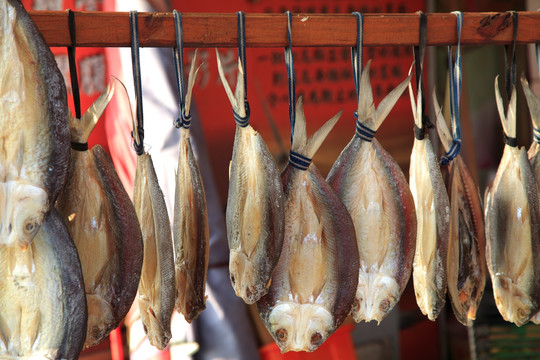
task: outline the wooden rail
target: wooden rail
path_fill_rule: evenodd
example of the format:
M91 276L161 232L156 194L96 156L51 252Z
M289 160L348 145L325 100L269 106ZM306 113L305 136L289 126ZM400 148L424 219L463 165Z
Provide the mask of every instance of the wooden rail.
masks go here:
M292 24L293 46L352 46L356 40L356 18L350 14L294 14ZM77 46L84 47L126 47L130 45L129 15L125 12L91 12L75 11ZM186 47L237 47L237 25L236 14L210 14L184 13L183 17L184 43ZM364 46L409 46L418 44L419 15L414 14L364 14ZM512 18L510 13L464 13L464 21L462 33L462 44L469 45L508 44L512 42ZM246 14L245 19L247 47L282 47L286 45L286 35L287 19L285 14ZM175 39L173 17L171 13L148 13L140 12L139 16L140 44L147 47L173 47ZM68 46L70 42L66 11L29 11L30 14L50 46ZM427 45L448 45L457 43L455 15L448 13L427 13ZM517 43L529 43L540 42L540 12L519 12Z

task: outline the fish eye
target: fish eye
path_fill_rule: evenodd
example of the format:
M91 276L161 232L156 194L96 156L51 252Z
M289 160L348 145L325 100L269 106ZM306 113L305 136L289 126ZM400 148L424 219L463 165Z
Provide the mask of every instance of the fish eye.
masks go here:
M353 312L358 311L360 306L358 300L355 299L352 304L351 309Z
M517 312L518 317L519 319L523 319L525 318L527 314L526 315L526 311L525 311L521 308L519 308Z
M286 330L282 328L276 332L276 336L277 338L280 342L284 342L287 341L288 337L288 334Z
M381 311L386 312L389 310L390 306L390 302L386 299L382 301L381 302L379 308Z
M317 332L311 336L311 343L312 345L319 346L322 342L323 339L321 334L318 332Z
M28 220L24 225L24 230L26 233L30 233L34 232L37 226L36 222L33 220Z

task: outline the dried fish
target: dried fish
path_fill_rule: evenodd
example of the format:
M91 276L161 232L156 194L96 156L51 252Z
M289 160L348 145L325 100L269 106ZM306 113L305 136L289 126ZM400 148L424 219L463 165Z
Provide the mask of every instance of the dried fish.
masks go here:
M239 61L238 80L234 96L224 75L219 55L217 53L219 74L236 116L237 123L232 157L229 173L229 187L226 214L227 233L230 251L229 269L232 283L238 297L242 297L246 303L251 304L267 293L273 271L278 261L282 247L284 230L284 218L283 191L277 166L261 136L249 124L244 99L243 69Z
M450 214L450 203L436 156L429 138L419 131L415 131L415 138L412 151L409 174L410 178L409 183L415 204L417 221L417 235L416 248L413 263L413 280L416 298L419 307L423 314L433 321L437 318L445 302L447 286L447 276L446 272ZM422 129L421 86L418 86L418 97L415 103L412 87L409 83L409 91L416 129Z
M76 249L62 220L53 208L43 222L32 243L24 249L17 247L0 246L0 359L76 359L81 351L85 340L87 325L87 310L82 273Z
M176 183L173 230L175 257L176 305L177 311L183 314L186 320L191 323L205 308L205 291L209 252L209 231L205 193L198 165L194 156L190 139L190 128L186 125L180 129L181 135L178 168L176 176ZM192 91L197 73L195 69L196 57L196 52L192 58L185 104L184 114L189 116Z
M327 181L338 194L350 213L355 226L360 262L358 285L352 309L352 315L356 322L374 320L379 323L394 307L399 300L411 275L416 236L416 216L413 199L407 182L398 164L373 136L405 89L410 81L411 75L382 100L379 107L375 110L369 76L370 60L361 75L358 108L358 117L355 135L339 156L327 177Z
M56 200L65 183L69 162L69 143L68 110L65 83L48 46L19 1L15 0L0 1L0 25L2 36L0 42L0 61L2 65L0 73L0 146L3 150L0 160L0 245L17 245L21 247L27 247L37 233L44 218Z
M318 130L308 142L306 134L306 124L300 96L297 106L292 147L288 164L282 174L285 198L285 234L282 253L274 273L268 294L261 298L257 304L260 316L282 352L293 351L314 351L341 325L351 308L357 286L358 276L358 254L353 223L347 210L335 192L324 180L315 166L310 160L318 149L342 113L336 115Z
M516 90L514 86L506 116L496 77L495 82L495 92L499 113L507 141L500 164L493 182L486 195L485 221L486 225L486 259L492 282L494 296L497 307L504 319L520 326L529 321L530 317L537 312L540 293L540 265L537 260L540 255L540 214L538 193L533 173L524 148L519 149L515 143L516 125Z
M448 292L456 318L464 325L470 325L476 317L476 313L484 292L487 271L485 259L485 232L482 206L478 189L460 153L450 162L450 175L448 188L450 192L450 227L447 258L447 274ZM451 149L453 140L445 121L435 95L433 97L435 110L437 114L437 129L443 146L447 152Z
M118 176L111 161L101 146L96 144L91 150L83 150L87 145L88 138L113 95L114 87L112 82L107 89L86 112L80 120L73 117L70 120L71 140L73 144L80 144L82 150L72 150L68 181L57 202L57 207L77 247L82 267L88 306L88 328L85 346L90 347L98 344L116 327L129 311L137 292L143 258L142 236L135 209Z

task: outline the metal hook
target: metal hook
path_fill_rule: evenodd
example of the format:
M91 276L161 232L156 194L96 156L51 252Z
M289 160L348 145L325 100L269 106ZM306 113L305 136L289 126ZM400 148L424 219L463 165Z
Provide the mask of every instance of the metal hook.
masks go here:
M356 46L351 49L351 54L353 71L353 75L357 96L358 98L359 92L359 87L360 77L362 73L363 69L363 28L364 18L362 13L358 12L351 13L356 17L357 33L357 37Z
M137 133L139 140L138 144L132 132L132 136L134 141L134 148L138 156L143 155L144 151L143 142L144 137L143 116L142 93L141 75L140 66L139 45L138 22L138 15L137 11L130 11L129 15L130 19L131 50L134 83L136 102Z
M512 92L516 82L517 76L516 53L516 47L518 27L518 13L515 11L508 11L512 16L513 32L512 55L511 65L508 64L508 55L510 51L509 45L505 45L505 79L506 91L508 100L510 100Z
M244 92L244 100L246 115L244 118L239 118L240 122L248 120L250 115L250 109L247 97L247 89L246 52L245 20L245 14L241 11L237 11L237 21L238 43L238 55L243 70Z
M425 111L425 91L422 79L423 65L425 53L427 34L427 15L421 11L418 11L419 17L419 45L414 47L413 49L415 65L415 75L417 87L417 94L420 89L421 97L421 106L422 128L417 128L415 123L415 135L418 138L423 138L424 129L434 127Z
M292 28L291 24L292 18L292 13L289 11L286 12L287 18L287 29L288 47L285 47L285 61L287 69L288 80L289 100L289 115L291 127L291 144L293 139L295 120L295 108L296 104L295 87L295 77L293 56L292 49Z
M67 47L70 76L71 85L76 118L79 119L81 118L81 112L80 95L77 72L75 52L76 40L76 33L74 13L71 9L68 9L68 24L70 36L71 46Z
M175 9L173 12L175 26L176 42L176 46L173 50L173 55L175 66L175 70L177 82L179 98L179 106L180 116L172 122L176 128L183 127L187 129L190 127L191 115L185 113L184 87L183 50L183 39L182 18L182 14Z

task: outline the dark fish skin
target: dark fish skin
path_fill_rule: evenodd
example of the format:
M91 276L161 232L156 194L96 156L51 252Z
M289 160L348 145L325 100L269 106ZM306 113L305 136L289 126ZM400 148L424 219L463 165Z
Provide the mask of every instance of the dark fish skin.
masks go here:
M57 207L68 228L78 250L82 265L89 310L88 332L85 346L90 347L98 344L114 329L118 326L129 310L137 293L143 258L143 250L142 235L134 207L117 174L112 163L101 146L97 145L90 150L82 152L73 150L70 167L70 174L67 184L58 201Z
M16 9L20 29L25 31L27 39L33 40L28 43L30 52L38 58L39 77L43 84L41 91L45 92L47 112L46 117L50 123L51 131L50 138L41 140L49 142L52 149L47 163L43 164L42 171L46 173L45 186L50 197L50 203L52 207L65 183L68 169L70 152L70 141L67 95L65 82L54 57L43 37L20 2L16 0L7 0L9 4ZM39 122L44 114L39 114Z
M456 319L465 326L470 325L476 317L476 313L484 292L487 270L485 251L485 234L483 212L480 197L476 185L461 156L460 154L450 163L450 180L449 187L450 191L451 211L449 246L447 257L447 270L448 292Z
M87 322L87 307L81 268L76 249L59 214L53 209L48 215L31 245L24 250L17 247L0 247L0 332L0 358L12 359L44 358L49 359L77 359L85 341Z
M358 249L356 245L354 227L349 213L337 195L322 177L313 163L306 171L299 171L288 164L281 176L284 187L286 219L285 227L286 231L281 257L275 270L269 291L257 304L258 311L267 328L282 351L314 351L340 326L348 314L356 291L358 275ZM289 251L295 242L303 241L297 237L302 235L302 228L309 219L304 219L304 211L315 212L322 230L322 258L313 260L302 258L295 263L305 263L302 269L294 269L290 262L293 257ZM304 280L320 284L307 299L296 291L304 284ZM310 199L312 206L309 210L296 206L301 197ZM315 308L306 310L313 315L306 319L302 318L302 308L295 309L295 306ZM276 310L284 313L285 321L280 323ZM298 344L292 346L289 340L296 337L301 338ZM285 327L289 339L280 338ZM309 269L313 264L313 273L301 270ZM298 192L300 186L306 192ZM297 317L296 323L289 317ZM296 229L300 227L300 234Z
M176 184L173 229L173 236L175 249L176 309L183 314L187 322L191 323L206 308L205 301L206 278L209 255L209 229L205 193L198 165L193 153L188 129L181 129L181 141Z
M416 240L416 216L414 202L407 182L399 166L387 151L380 144L375 138L371 143L366 142L355 136L342 152L328 175L327 180L330 185L338 194L347 207L348 203L356 212L351 214L353 221L362 225L357 204L354 199L361 196L359 192L372 190L361 186L359 171L365 168L372 168L377 167L378 171L372 170L369 177L364 183L375 182L388 191L387 196L381 199L380 208L386 213L391 212L395 215L391 221L393 236L386 238L366 238L362 243L359 234L366 230L359 230L356 237L360 248L366 252L359 251L360 261L360 271L364 273L366 277L379 275L389 277L399 286L395 289L385 281L378 287L374 288L367 284L362 288L357 290L355 302L353 303L352 314L357 322L363 320L367 321L376 320L380 322L393 308L397 303L409 280L411 274ZM365 159L366 150L360 150L367 147L371 147L373 152L373 158ZM371 311L360 302L372 298ZM372 254L386 254L382 260ZM372 226L377 226L377 219L373 219ZM377 270L373 270L373 266L377 266Z

